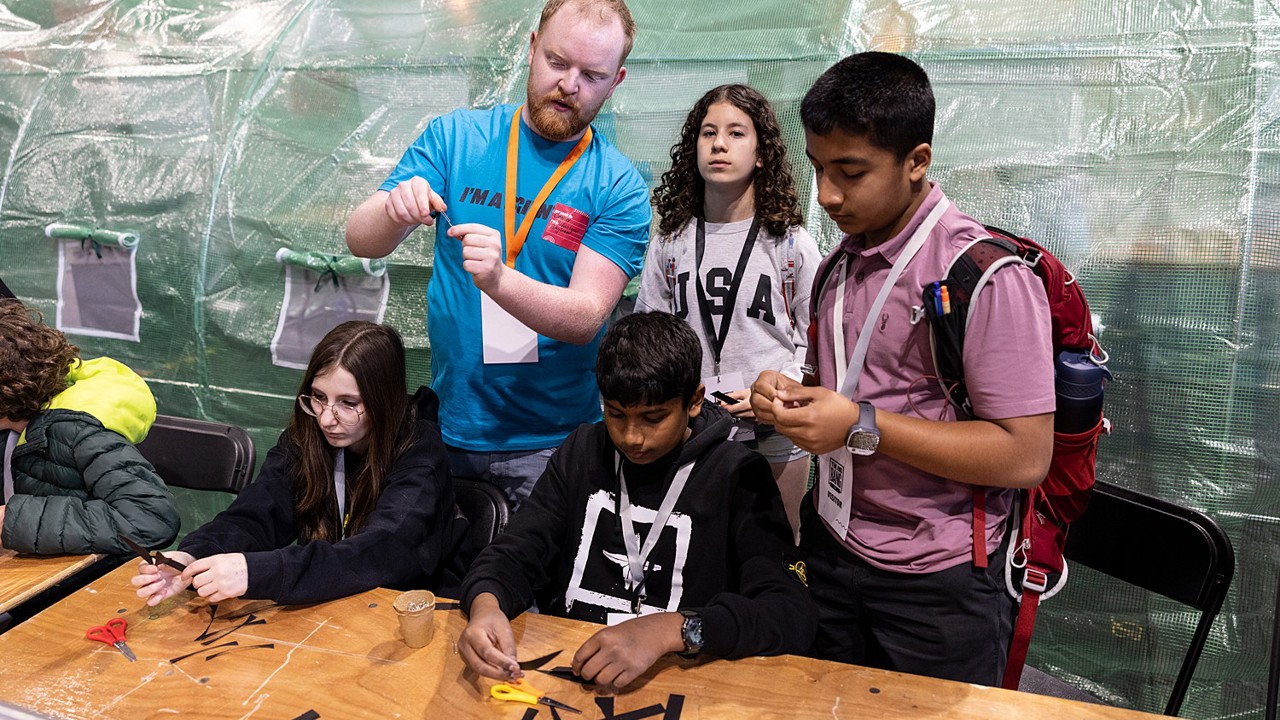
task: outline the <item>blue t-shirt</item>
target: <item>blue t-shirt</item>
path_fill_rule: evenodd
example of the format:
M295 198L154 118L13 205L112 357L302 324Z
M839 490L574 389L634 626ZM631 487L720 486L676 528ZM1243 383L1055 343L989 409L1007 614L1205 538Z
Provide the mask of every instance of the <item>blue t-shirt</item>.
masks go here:
M445 235L445 222L437 221L433 272L427 292L428 332L432 353L432 387L441 399L440 423L447 444L471 451L517 451L556 447L576 426L602 418L593 367L603 330L589 343L579 346L538 336L538 363L484 365L479 292L462 266L460 242ZM631 162L596 132L588 148L543 204L514 267L536 281L567 288L577 252L543 238L549 213L558 203L583 212L589 221L581 243L615 263L630 279L640 271L651 221L647 187ZM459 110L432 120L379 189L389 191L413 176L423 177L445 200L453 224L479 223L504 233L503 202L508 134L516 106L504 105L488 110ZM530 203L576 142L552 142L541 137L520 122L516 222L518 228Z

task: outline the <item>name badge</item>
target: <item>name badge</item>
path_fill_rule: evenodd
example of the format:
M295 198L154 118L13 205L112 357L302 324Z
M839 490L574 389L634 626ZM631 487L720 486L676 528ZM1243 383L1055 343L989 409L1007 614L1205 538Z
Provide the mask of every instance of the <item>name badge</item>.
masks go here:
M483 363L488 364L521 364L538 362L538 334L515 318L485 293L481 292L481 316L483 347Z
M834 451L818 456L819 473L817 490L819 494L817 508L820 515L836 532L842 538L847 536L850 522L852 495L852 455L847 448L842 447Z
M611 612L606 615L606 625L613 626L632 619L646 615L662 612L661 608L657 608L646 606L641 606L639 613L635 614L629 613Z
M584 212L560 203L556 203L549 216L542 237L551 243L575 253L579 250L581 243L589 224L589 216Z

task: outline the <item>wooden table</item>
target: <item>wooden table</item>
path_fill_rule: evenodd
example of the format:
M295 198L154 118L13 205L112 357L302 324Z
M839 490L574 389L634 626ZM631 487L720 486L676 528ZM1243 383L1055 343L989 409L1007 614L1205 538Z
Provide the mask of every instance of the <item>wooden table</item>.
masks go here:
M264 624L243 627L213 645L236 639L242 648L207 660L216 652L193 641L209 626L209 607L200 599L175 598L153 609L144 607L127 581L135 570L131 562L0 637L0 700L61 718L166 718L170 717L292 719L314 710L324 720L360 718L524 718L529 706L490 700L487 690L494 682L467 672L454 644L465 623L458 610L435 611L436 638L423 649L410 649L401 641L392 604L397 592L380 589L317 606L258 609ZM659 705L672 712L654 711L658 720L729 718L944 718L948 720L1059 717L1120 720L1157 717L1137 712L791 656L697 663L670 658L660 661L632 691L607 699L572 683L535 672L527 674L531 683L556 699L585 711L580 717L561 711L561 718L601 719L597 698L614 702L614 715ZM547 666L565 664L596 626L528 613L513 623L523 660L560 648L566 651ZM111 647L84 639L85 628L113 617L128 619L128 642L139 661L133 664ZM233 601L221 604L213 631L233 627L262 602ZM551 720L550 710L539 707L538 720ZM273 649L247 649L259 643L274 643ZM682 712L675 713L676 695L683 696ZM201 651L175 663L170 658Z
M100 555L57 555L51 556L18 554L11 550L0 549L0 613L5 613L59 582L91 566L104 556Z

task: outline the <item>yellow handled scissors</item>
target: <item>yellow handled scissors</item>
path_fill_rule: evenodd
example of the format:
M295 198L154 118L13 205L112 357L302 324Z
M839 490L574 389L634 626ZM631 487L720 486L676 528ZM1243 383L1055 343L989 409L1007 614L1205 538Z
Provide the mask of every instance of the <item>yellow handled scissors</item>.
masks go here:
M581 714L580 710L545 696L543 692L535 689L521 681L517 681L513 684L500 683L491 687L490 692L492 698L503 701L519 702L531 705L543 704L555 708L575 713Z

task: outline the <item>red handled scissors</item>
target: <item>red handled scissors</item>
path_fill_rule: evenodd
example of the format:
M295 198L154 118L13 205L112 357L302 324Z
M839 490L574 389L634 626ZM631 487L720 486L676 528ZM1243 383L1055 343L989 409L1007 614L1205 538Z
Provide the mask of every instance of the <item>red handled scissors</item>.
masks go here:
M136 656L125 641L126 636L127 622L124 618L114 617L102 625L89 628L86 633L86 638L116 647L128 659L132 662L137 660Z

